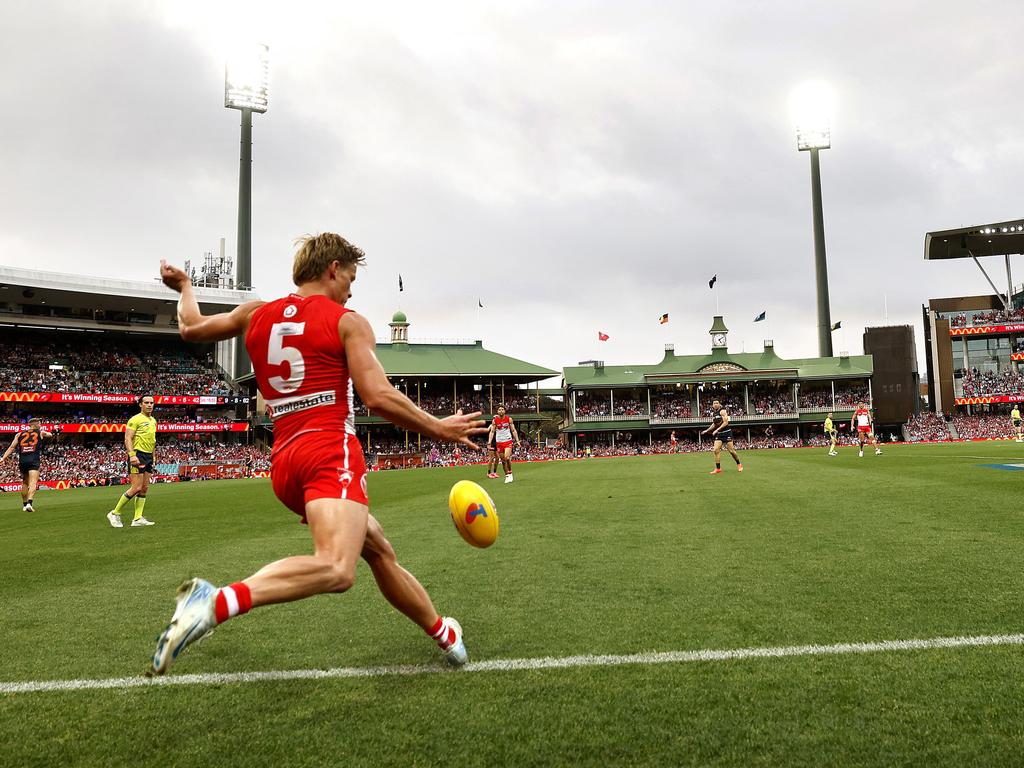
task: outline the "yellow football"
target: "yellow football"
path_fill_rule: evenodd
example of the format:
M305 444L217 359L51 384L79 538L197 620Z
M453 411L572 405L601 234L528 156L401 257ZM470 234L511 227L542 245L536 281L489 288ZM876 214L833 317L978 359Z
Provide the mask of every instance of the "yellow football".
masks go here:
M483 488L476 483L468 480L461 480L454 485L450 491L448 503L452 519L458 532L466 542L475 547L484 548L491 546L495 541L499 532L499 518L493 501Z

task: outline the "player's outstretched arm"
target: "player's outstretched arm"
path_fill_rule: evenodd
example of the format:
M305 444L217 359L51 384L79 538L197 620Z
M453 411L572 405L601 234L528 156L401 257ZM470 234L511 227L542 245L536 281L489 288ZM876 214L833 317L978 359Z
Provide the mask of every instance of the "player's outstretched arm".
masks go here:
M236 307L229 312L206 316L201 313L189 276L182 270L168 264L165 260L161 260L160 275L165 285L181 294L177 305L177 316L180 336L186 341L198 343L212 342L226 340L245 333L252 313L265 302L259 301L247 302Z
M376 344L369 322L354 312L348 312L342 316L338 326L339 337L344 347L350 375L362 402L371 410L383 416L396 425L433 438L462 444L478 450L471 437L488 432L486 423L478 418L482 413L463 414L460 408L455 415L440 420L423 411L390 383L374 352Z

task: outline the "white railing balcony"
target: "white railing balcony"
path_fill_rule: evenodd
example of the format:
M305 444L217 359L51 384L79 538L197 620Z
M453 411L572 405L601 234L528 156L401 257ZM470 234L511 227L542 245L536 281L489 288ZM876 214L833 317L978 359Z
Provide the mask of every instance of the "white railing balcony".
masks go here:
M615 414L593 415L578 415L574 414L573 420L577 423L595 422L604 421L645 421L649 418L648 414Z
M708 418L689 416L652 416L650 419L650 425L675 424L685 425L694 424L706 424L710 421Z
M758 414L738 415L731 417L736 420L751 421L770 421L782 418L794 418L798 415L795 410Z

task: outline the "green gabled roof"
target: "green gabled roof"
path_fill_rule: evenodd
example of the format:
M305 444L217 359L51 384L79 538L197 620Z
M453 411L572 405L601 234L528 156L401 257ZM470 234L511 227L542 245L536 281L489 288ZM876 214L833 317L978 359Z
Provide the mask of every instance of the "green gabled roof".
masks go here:
M481 341L471 344L437 344L377 343L376 354L388 376L494 376L519 377L525 380L538 380L557 376L559 372L484 349Z
M654 365L607 366L602 369L586 366L565 367L564 374L566 387L616 387L645 386L660 379L675 380L680 377L692 377L704 367L717 363L729 363L742 367L743 371L706 373L700 374L699 380L727 381L732 380L773 379L858 378L870 376L873 372L873 361L871 355L843 357L784 359L775 354L774 349L768 348L761 352L733 353L720 349L705 355L676 356L672 351L667 351L663 360Z

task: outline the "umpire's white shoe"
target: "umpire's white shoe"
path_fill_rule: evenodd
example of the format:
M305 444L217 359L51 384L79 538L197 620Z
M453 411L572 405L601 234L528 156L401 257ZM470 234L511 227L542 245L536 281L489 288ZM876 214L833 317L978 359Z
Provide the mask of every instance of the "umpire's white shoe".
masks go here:
M463 632L460 624L455 618L447 618L448 625L454 630L456 636L455 641L447 650L443 651L446 662L451 666L456 667L460 667L467 663L468 659L468 655L463 640Z
M115 528L123 528L123 523L119 514L112 510L107 513L106 517L111 526Z
M215 606L217 590L213 585L203 579L193 578L181 584L177 592L177 606L169 625L159 637L150 668L147 672L148 676L165 674L170 665L187 646L208 634L216 625Z
M131 524L132 527L141 527L155 525L154 521L150 521L143 516L133 520Z

